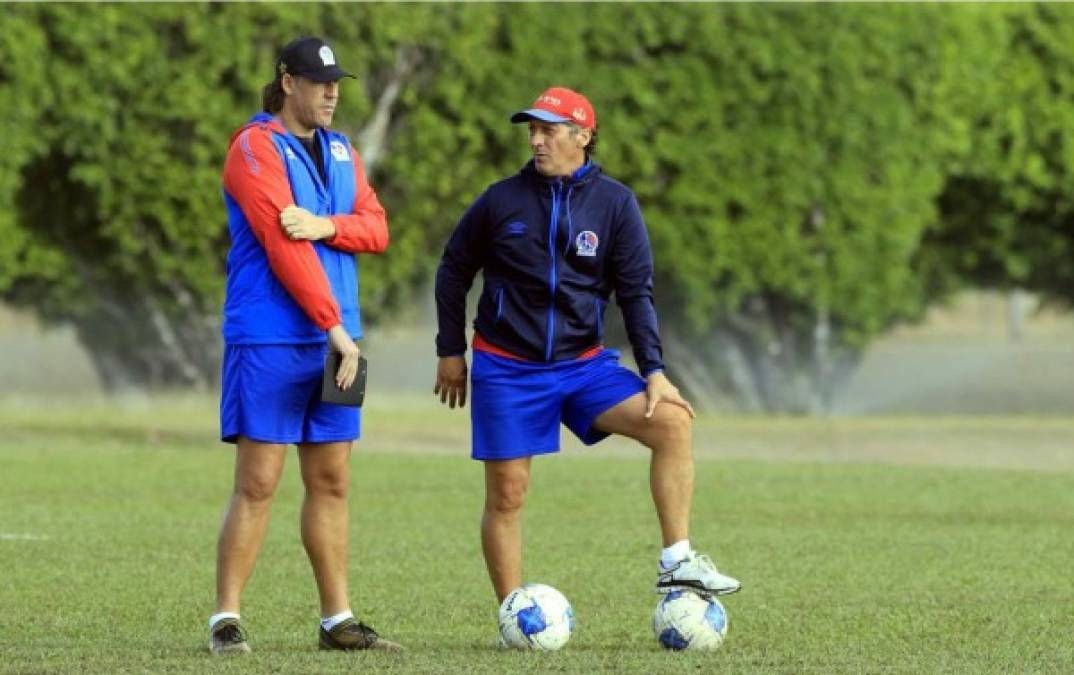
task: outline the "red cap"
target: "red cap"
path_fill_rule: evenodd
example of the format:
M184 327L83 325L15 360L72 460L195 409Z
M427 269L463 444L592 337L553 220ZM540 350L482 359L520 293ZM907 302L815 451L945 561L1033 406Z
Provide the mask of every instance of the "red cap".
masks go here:
M535 101L530 108L516 113L510 118L513 123L526 122L532 119L555 123L571 122L579 126L592 129L596 127L596 117L593 108L588 100L582 95L572 90L561 87L551 87L543 92Z

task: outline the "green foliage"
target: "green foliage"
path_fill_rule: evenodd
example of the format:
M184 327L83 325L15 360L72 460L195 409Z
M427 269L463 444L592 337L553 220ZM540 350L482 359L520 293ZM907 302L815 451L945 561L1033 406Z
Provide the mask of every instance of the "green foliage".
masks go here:
M806 308L829 307L856 338L872 337L894 318L912 311L919 300L912 291L913 279L905 265L931 210L930 200L942 182L926 137L932 130L919 126L909 93L899 89L920 64L894 55L912 52L906 43L938 15L866 8L805 6L758 9L749 7L691 8L691 12L665 12L639 46L629 40L605 41L618 49L601 61L631 63L634 82L606 91L618 113L609 125L610 136L632 141L610 151L609 164L630 166L658 248L661 288L701 334L721 312L735 312L747 298L771 294ZM925 86L923 77L909 81L910 86Z
M229 132L256 110L258 89L271 73L271 59L278 42L296 30L302 16L295 8L197 5L57 5L45 7L16 8L21 18L47 34L47 42L29 58L45 66L36 72L13 71L19 97L35 101L35 114L27 118L19 135L38 139L37 154L17 167L40 180L23 192L26 210L20 230L30 235L23 256L48 255L63 257L64 267L85 264L94 268L79 274L106 287L117 281L164 300L181 288L197 298L196 310L206 310L218 304L227 231L221 227L219 172ZM48 294L59 315L94 304L95 283L60 290L50 286ZM23 273L35 277L43 272L28 259ZM25 54L25 43L9 49L11 55Z
M45 51L45 32L38 22L40 8L21 6L10 9L0 32L0 103L5 113L0 119L0 137L3 141L3 150L0 154L0 201L5 207L0 209L0 289L6 288L28 268L20 260L20 253L26 249L30 234L28 227L19 227L15 211L11 206L23 183L19 171L45 143L40 135L28 132L35 127L42 110L47 110L52 104L51 90L47 86L44 60L40 57ZM37 83L33 88L26 87L27 83Z
M1074 297L1074 154L1074 8L1058 5L1030 5L1007 9L1003 30L993 41L998 58L979 90L972 111L975 145L952 170L940 202L944 218L927 238L921 251L921 273L935 288L949 288L964 284L1005 288L1027 288L1069 305Z
M424 294L444 241L464 207L488 184L515 170L528 158L524 132L505 119L550 83L580 88L594 101L602 134L597 156L608 172L635 188L646 214L657 259L657 297L665 328L697 348L735 342L758 373L762 354L781 354L779 368L815 379L816 360L848 358L895 322L909 318L965 280L1029 286L1068 298L1074 280L1069 102L1074 88L1074 13L1062 6L695 5L657 4L255 4L58 4L9 6L0 36L0 99L5 150L0 160L0 213L0 296L59 320L75 320L86 340L126 361L132 345L151 345L134 368L145 370L163 351L173 355L165 370L188 365L211 381L216 362L197 358L216 338L227 238L218 180L229 134L256 111L278 46L300 33L325 35L359 80L344 82L337 125L357 140L379 143L372 179L389 211L393 240L387 256L363 258L363 307L373 321ZM379 111L387 115L383 137L369 141L360 134Z

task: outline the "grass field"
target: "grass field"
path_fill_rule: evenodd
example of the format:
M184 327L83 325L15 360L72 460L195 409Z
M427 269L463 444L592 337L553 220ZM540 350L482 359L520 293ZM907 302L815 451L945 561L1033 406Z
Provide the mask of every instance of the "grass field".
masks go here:
M705 655L662 653L649 632L658 534L648 495L644 454L622 443L580 453L572 442L561 456L536 461L526 523L527 579L554 584L572 600L579 630L565 650L554 654L502 653L494 649L495 605L481 560L476 528L481 499L480 467L467 459L465 416L435 408L429 401L378 402L367 411L366 436L353 459L351 574L355 612L410 649L403 655L323 654L316 651L316 594L296 529L301 488L293 455L278 495L268 539L244 600L243 615L255 654L242 660L212 661L205 650L207 613L211 610L216 527L230 486L232 454L214 440L213 402L208 400L0 402L0 672L350 672L358 668L403 672L765 672L1074 672L1074 420L1064 418L786 420L705 418L698 423L698 486L692 539L746 584L742 593L727 599L730 635L720 652Z

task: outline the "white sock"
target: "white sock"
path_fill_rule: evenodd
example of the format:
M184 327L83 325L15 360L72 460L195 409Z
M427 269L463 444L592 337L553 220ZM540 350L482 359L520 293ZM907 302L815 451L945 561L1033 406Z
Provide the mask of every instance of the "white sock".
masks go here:
M338 624L347 619L352 619L354 616L350 608L332 616L321 618L320 623L324 630L329 631Z
M209 625L210 631L215 626L218 621L225 618L230 618L238 620L240 619L240 614L233 612L220 612L210 616L209 621Z
M687 557L691 550L689 540L683 539L663 549L661 555L661 564L663 568L668 569L672 567L677 563Z

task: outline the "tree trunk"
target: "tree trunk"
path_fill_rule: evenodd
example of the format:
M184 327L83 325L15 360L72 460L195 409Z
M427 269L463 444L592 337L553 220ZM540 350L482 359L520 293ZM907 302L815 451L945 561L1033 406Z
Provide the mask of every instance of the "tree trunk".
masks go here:
M395 105L404 87L412 78L424 58L421 49L411 46L401 46L396 48L394 65L380 90L372 117L361 130L354 134L363 163L369 176L374 176L381 156L386 151L390 138Z
M664 328L669 375L699 409L713 409L730 399L743 411L820 415L830 413L835 394L846 384L860 361L862 351L841 345L837 326L828 313L819 313L808 323L786 303L778 299L758 296L750 299L738 312L726 314L713 324L704 338L686 338L674 328Z
M182 301L167 311L152 294L135 295L124 292L104 292L98 287L95 298L95 307L72 321L80 340L86 347L105 390L112 393L130 390L189 389L206 390L218 384L222 345L216 313L208 314L184 306Z

